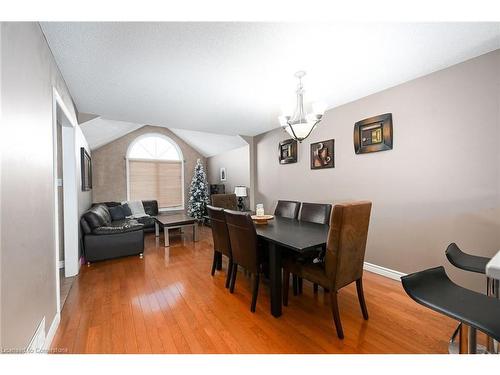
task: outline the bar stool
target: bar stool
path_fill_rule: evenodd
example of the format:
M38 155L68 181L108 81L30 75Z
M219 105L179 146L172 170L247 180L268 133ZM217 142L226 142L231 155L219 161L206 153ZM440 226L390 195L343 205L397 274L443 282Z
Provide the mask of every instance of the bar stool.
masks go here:
M490 258L472 255L463 252L455 243L451 243L446 249L445 254L451 264L460 269L485 275L486 264L489 262ZM461 329L460 323L457 328L451 336L449 346L449 352L455 354L459 352L458 345L455 340ZM481 345L478 345L477 352L495 352L493 340L488 339L488 348L486 348ZM486 292L487 296L494 296L494 287L495 283L487 276L486 281L487 281Z
M453 283L446 274L444 267L440 266L401 277L402 284L405 291L410 297L418 303L440 313L457 320L461 323L459 333L459 353L476 353L476 329L499 341L500 335L500 300L464 288Z

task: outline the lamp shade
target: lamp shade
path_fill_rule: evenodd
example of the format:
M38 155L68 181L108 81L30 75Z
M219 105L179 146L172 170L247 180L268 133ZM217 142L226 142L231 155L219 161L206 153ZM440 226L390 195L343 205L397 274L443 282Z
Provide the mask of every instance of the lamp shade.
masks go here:
M247 188L244 186L236 186L234 192L237 197L246 197L247 195Z

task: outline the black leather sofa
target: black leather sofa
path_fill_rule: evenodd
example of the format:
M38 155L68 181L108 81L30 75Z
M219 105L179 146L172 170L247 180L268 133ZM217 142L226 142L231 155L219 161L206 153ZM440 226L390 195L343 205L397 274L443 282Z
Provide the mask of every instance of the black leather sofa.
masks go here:
M84 213L80 219L83 235L83 241L85 258L87 262L91 262L132 255L142 255L144 248L144 224L140 223L135 219L112 220L108 207L104 204L96 204Z

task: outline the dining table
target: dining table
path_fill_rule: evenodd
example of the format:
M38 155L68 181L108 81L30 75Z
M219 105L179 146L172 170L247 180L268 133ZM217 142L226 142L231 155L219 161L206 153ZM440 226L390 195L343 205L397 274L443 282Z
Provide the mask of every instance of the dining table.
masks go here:
M271 314L276 318L281 316L282 312L282 256L284 252L299 255L324 246L326 245L329 228L328 224L320 224L281 217L276 216L266 224L256 224L256 233L261 242L265 243L267 248L269 263L270 297Z

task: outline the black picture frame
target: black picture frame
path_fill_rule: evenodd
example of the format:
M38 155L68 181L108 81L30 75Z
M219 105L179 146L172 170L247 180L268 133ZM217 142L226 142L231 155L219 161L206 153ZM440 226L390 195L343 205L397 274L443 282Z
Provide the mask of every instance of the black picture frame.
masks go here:
M392 113L387 113L385 114L379 115L356 122L354 128L354 145L355 153L359 154L376 152L390 150L393 148L393 128Z
M293 139L288 139L279 143L278 150L279 164L285 164L296 163L298 159L297 157L298 153L298 148L297 141Z
M323 141L310 144L310 168L313 169L335 168L335 140L333 139Z
M88 191L92 189L92 161L89 153L82 146L80 150L81 156L81 179L82 185L81 187L82 191Z

